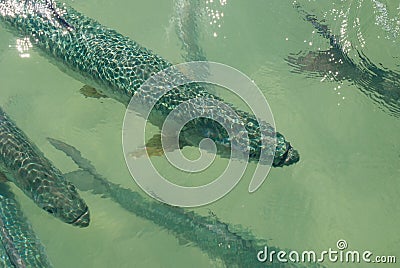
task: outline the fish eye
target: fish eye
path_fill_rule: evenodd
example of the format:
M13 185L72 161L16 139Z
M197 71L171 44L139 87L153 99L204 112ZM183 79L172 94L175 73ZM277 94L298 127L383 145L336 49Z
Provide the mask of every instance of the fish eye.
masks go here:
M51 214L55 214L57 210L56 208L52 207L44 207L43 209L49 213Z

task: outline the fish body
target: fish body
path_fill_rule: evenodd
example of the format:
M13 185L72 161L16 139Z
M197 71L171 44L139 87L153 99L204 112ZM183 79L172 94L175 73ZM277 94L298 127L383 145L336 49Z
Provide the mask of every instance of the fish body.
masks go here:
M347 81L355 85L366 95L378 104L380 108L386 111L393 116L400 117L400 73L383 67L382 64L374 64L362 51L355 48L359 61L358 63L350 58L348 54L338 40L340 40L322 20L304 10L300 4L296 3L294 6L306 22L310 23L317 33L329 41L330 47L328 50L318 51L309 51L305 53L292 54L285 60L294 68L294 72L299 73L307 73L311 76L320 76L324 79L339 82Z
M63 177L61 173L43 154L14 123L0 107L0 169L5 175L7 179L11 181L18 187L40 207L46 211L67 223L82 227L88 226L89 222L89 211L87 205L79 195L75 187Z
M258 251L267 244L266 241L254 238L251 233L247 232L245 237L237 231L233 231L230 225L218 219L215 215L203 216L191 211L159 202L146 199L138 193L111 182L97 172L95 168L89 160L83 157L81 153L74 147L62 141L52 138L48 138L49 142L57 149L63 152L73 160L78 166L81 169L64 175L80 189L86 191L91 191L96 194L109 198L131 213L148 220L169 231L180 240L192 243L206 253L213 259L217 258L222 260L229 267L242 267L246 268L261 267L324 267L316 263L311 264L279 263L262 263L258 261L256 256ZM280 249L276 247L268 247L268 249L278 252Z
M174 0L174 8L175 14L171 22L175 24L175 30L178 37L181 43L183 51L182 57L187 61L203 61L207 60L206 56L204 51L200 45L200 31L199 26L203 24L201 20L202 16L202 10L201 1L179 0Z
M17 268L34 267L48 268L52 266L46 255L44 248L35 234L31 226L23 214L19 205L6 183L0 183L0 236L1 240L0 247L0 267L13 267Z
M36 47L54 63L63 70L85 83L100 90L104 94L128 106L132 97L137 93L145 105L153 102L154 98L153 89L138 91L142 84L153 75L173 65L156 54L117 32L102 25L95 20L87 17L69 6L53 0L51 6L44 0L33 1L19 0L1 0L0 5L0 21L13 33L30 38L32 43ZM163 119L180 104L188 100L201 97L210 99L216 102L224 100L206 91L200 84L193 83L180 86L169 91L154 105L157 116L150 117L148 121L162 128ZM251 160L258 160L264 143L261 139L266 139L268 144L275 144L275 129L266 123L261 126L253 115L237 109L230 105L238 115L247 131L249 139L239 140L239 144L245 144ZM299 154L280 133L276 146L271 146L267 155L274 155L273 166L289 165L299 161ZM214 121L200 118L191 121L191 125L186 128L199 129L205 126L212 128L217 133L222 133L222 127ZM226 120L230 120L228 112L221 110L218 116ZM226 137L215 138L214 143L225 145ZM234 130L238 122L232 120L228 122ZM200 108L193 105L188 110L195 110ZM199 131L196 135L202 136L203 131ZM220 137L216 133L215 137Z

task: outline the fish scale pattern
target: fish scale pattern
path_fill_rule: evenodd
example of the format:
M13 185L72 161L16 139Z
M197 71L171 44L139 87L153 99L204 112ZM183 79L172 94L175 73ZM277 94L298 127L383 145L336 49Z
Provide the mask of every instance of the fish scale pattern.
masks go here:
M1 191L0 198L0 224L1 242L2 246L0 246L0 267L44 267L42 268L52 267L51 262L47 259L44 248L36 236L31 226L21 211L20 207L8 187L5 183L1 183L0 186Z
M33 44L41 50L51 61L83 82L100 89L104 94L128 105L131 98L144 82L153 75L173 65L144 47L117 32L102 25L93 19L89 18L64 4L54 1L49 5L48 1L10 0L1 0L0 5L0 19L12 31L24 36L29 36ZM299 161L299 154L280 133L275 133L271 126L265 123L265 128L260 129L260 125L254 116L246 112L236 109L232 106L242 121L248 133L250 160L259 160L262 144L261 139L263 133L266 140L270 140L271 134L277 135L276 151L268 152L267 155L275 154L273 165L278 166L290 165ZM219 97L209 93L199 84L193 83L180 86L168 92L158 101L154 107L158 114L165 118L178 104L194 98L200 97L222 101ZM191 123L191 129L201 129L196 135L200 137L213 139L215 143L224 146L230 141L226 137L221 137L221 126L199 117ZM205 125L210 130L214 129L208 137L204 137L201 130ZM143 91L143 101L152 97L150 91ZM150 122L160 126L159 119ZM224 111L221 111L220 117L224 117Z
M83 199L79 195L75 187L64 178L61 173L29 140L24 134L9 118L0 108L0 168L5 174L8 179L13 182L29 197L40 207L55 216L68 223L83 227L89 225L89 210Z

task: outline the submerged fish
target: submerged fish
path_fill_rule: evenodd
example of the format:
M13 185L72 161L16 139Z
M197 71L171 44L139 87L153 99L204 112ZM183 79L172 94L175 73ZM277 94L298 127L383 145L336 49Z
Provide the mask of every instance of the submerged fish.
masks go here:
M321 36L329 40L330 49L323 51L311 51L304 53L292 54L286 60L294 68L294 72L299 73L308 73L312 76L321 76L337 82L346 80L356 85L361 91L380 105L392 115L400 117L400 73L380 67L370 61L366 55L361 51L357 51L360 61L358 64L351 59L344 50L339 42L337 37L332 33L328 26L319 21L315 16L308 13L296 2L295 7L303 17L305 21L309 22Z
M18 268L33 267L44 267L42 268L53 267L47 257L44 248L35 234L31 226L21 211L20 207L6 183L0 183L0 235L1 239L0 252L0 267L14 267Z
M0 20L8 29L17 34L29 37L34 45L54 63L86 84L98 89L104 94L117 100L126 105L144 82L153 75L173 65L172 64L133 41L89 18L66 5L53 1L50 9L47 1L41 0L36 1L18 0L1 0L0 5ZM199 84L193 83L175 88L163 96L154 107L157 112L157 116L150 117L149 121L161 128L163 120L178 105L190 99L201 97L223 101L216 96L209 93ZM268 124L260 126L256 118L250 114L232 107L239 116L248 132L249 146L243 145L249 153L251 160L258 161L261 153L262 139L270 141L276 131ZM279 166L290 165L299 161L299 154L281 134L277 133L276 151L272 146L268 148L268 156L274 155L273 166ZM211 137L217 145L230 146L230 142L220 125L214 121L200 118L191 121L185 129L201 130L194 134L200 137L204 137L204 131L200 131L205 127L212 130ZM150 90L141 92L140 98L146 104L151 103L154 98L154 93ZM218 116L226 121L235 128L238 122L229 118L229 114L222 110ZM193 106L188 110L196 110L200 107ZM186 141L185 145L191 143Z
M40 207L51 214L65 222L76 226L85 227L89 225L89 210L83 199L79 195L75 187L63 177L61 173L43 154L9 118L0 107L0 169L5 175L7 179L11 181L18 187Z
M182 49L184 50L183 58L187 61L203 61L207 60L205 53L199 43L199 33L200 31L199 26L202 25L200 20L202 11L201 1L179 0L174 0L174 7L175 15L171 21L176 25L176 33L182 45Z
M207 216L202 216L187 210L144 198L138 193L111 182L98 173L90 161L84 158L76 148L59 140L52 138L48 138L49 142L57 149L62 151L74 161L81 170L74 171L65 175L67 179L72 181L80 190L89 191L109 198L120 205L125 209L133 213L138 216L148 220L169 231L181 241L187 241L194 244L213 259L219 258L229 267L323 267L316 263L309 264L281 263L260 263L257 259L257 252L267 244L264 240L256 239L251 233L247 232L246 235L242 235L239 230L234 231L230 225L221 221L214 215ZM279 251L281 249L274 247L267 247L271 250Z

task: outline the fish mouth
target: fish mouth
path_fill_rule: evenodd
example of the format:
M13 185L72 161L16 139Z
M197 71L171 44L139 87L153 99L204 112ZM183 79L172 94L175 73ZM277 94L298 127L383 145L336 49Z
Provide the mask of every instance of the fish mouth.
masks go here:
M287 152L287 156L284 162L285 165L291 165L296 163L300 160L300 156L297 150L295 150L291 145Z
M300 156L297 150L295 150L288 142L286 152L283 154L281 160L276 164L273 166L279 167L288 166L296 163L300 160Z
M72 222L71 223L72 225L80 227L87 227L89 225L90 221L90 215L88 207L86 207L86 210L77 218Z

